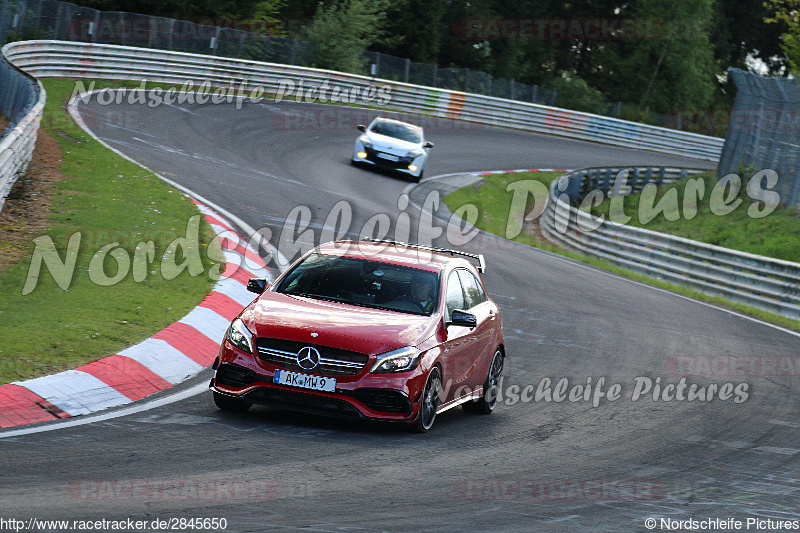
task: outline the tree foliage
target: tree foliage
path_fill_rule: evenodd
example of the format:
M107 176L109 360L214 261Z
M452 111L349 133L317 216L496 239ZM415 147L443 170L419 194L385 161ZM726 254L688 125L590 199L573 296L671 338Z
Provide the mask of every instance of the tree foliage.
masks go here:
M239 20L267 21L267 33L305 39L317 43L313 61L317 67L364 73L363 49L444 67L468 68L522 83L557 89L562 100L579 109L596 110L609 103L637 114L649 111L661 113L730 106L734 92L726 78L727 67L745 68L755 62L774 74L783 72L788 65L795 73L800 71L800 0L638 0L634 2L619 0L406 0L203 0L189 3L176 0L77 0L81 4L105 10L129 11L175 18L216 21ZM564 35L480 34L468 31L472 24L499 25L523 21L545 24L589 20L652 23L658 31L632 38L616 35L596 37L579 33Z
M349 72L362 73L365 61L362 54L369 46L378 41L384 36L383 26L385 19L388 0L338 0L327 5L320 3L312 21L300 35L305 39L316 43L313 62L316 67Z
M769 8L770 14L765 18L765 22L773 24L778 24L783 26L785 30L781 37L780 45L789 63L792 73L796 74L800 72L800 0L767 0L764 5Z

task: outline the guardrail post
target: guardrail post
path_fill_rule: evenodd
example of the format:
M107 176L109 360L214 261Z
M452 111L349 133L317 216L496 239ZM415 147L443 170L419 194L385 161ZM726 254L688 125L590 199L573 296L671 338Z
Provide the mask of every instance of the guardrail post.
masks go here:
M649 183L650 183L652 176L652 168L648 167L645 173L644 179L643 179L641 187L642 189Z
M631 174L630 180L629 182L630 190L630 194L633 194L636 190L639 172L639 168L633 168Z
M405 83L409 83L410 71L410 63L411 63L410 59L405 59L405 72L404 79Z
M666 171L665 167L661 167L659 171L658 177L657 180L656 185L660 187L663 183Z
M607 198L611 183L611 179L613 174L613 169L608 168L605 173L604 179L603 180L602 189L605 197Z
M168 44L169 50L173 50L174 47L173 40L174 31L175 19L170 19L169 27L168 32Z
M212 38L210 43L210 47L212 51L212 55L216 55L218 46L219 38L221 30L222 29L218 26L217 25L215 34Z
M571 203L577 204L581 191L583 180L587 174L582 172L571 175L569 179L567 193Z
M148 17L149 26L148 43L148 48L153 48L153 45L157 36L157 25L155 17Z

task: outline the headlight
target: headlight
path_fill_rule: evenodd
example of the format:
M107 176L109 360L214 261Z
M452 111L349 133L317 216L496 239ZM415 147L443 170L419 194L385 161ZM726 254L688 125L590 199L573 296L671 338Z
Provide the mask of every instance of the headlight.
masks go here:
M369 372L376 373L384 373L399 372L413 370L418 364L421 357L421 351L413 347L404 347L378 355L376 362Z
M409 152L405 155L408 157L415 158L420 156L424 154L423 150L414 150Z
M252 334L241 319L236 319L231 324L226 335L229 342L233 345L241 350L253 354L252 341Z
M365 136L361 136L359 139L362 144L365 148L372 148L372 144L370 140Z

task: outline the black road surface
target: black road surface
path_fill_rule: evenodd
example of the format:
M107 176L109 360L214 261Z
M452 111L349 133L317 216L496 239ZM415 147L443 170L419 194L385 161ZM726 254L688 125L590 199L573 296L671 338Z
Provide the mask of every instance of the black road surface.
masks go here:
M227 531L647 531L646 519L667 520L739 519L800 520L800 400L798 390L800 343L797 335L527 247L483 236L463 248L486 254L488 288L503 310L508 348L503 403L488 417L453 410L441 415L430 433L416 436L391 427L331 420L258 408L240 416L217 411L208 392L132 414L48 432L0 438L0 518L86 520L224 518ZM277 238L291 209L304 205L312 212L311 233L297 240L319 242L331 207L345 199L352 208L351 237L375 214L388 214L394 231L408 181L348 165L358 123L369 122L371 111L294 104L145 106L100 106L94 103L82 107L84 119L99 137L141 163L220 205L254 228L269 227ZM433 148L425 175L496 169L636 165L712 166L707 162L508 130L424 119ZM634 387L646 377L662 386L679 383L678 356L707 362L711 377L689 376L685 382L702 387L732 383L739 391L726 399L666 401L650 392L633 401ZM619 384L621 396L614 402L518 400L525 385L542 386L566 377L571 387L605 379L604 390ZM159 395L163 398L208 382L210 370L190 382ZM411 239L431 235L428 229L417 235L419 211L411 205Z

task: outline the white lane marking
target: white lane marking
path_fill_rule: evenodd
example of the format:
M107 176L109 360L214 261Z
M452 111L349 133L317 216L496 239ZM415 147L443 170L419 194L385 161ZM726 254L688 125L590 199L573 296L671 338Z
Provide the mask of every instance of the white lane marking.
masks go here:
M156 137L154 135L124 127L105 122L103 124L108 127L119 129L130 132L134 133L148 136L152 137Z
M760 446L753 449L753 451L762 451L764 452L790 456L795 454L800 453L800 449L788 448L768 446Z
M122 351L118 354L127 357L138 362L165 380L172 384L180 383L200 371L203 367L162 339L149 338L136 345Z
M767 421L771 424L789 427L796 428L800 428L800 424L792 422L773 419Z
M86 372L75 370L69 370L60 373L15 383L14 384L24 387L48 401L63 411L73 416L86 414L111 407L130 403L130 399L96 377Z
M73 418L47 424L42 426L0 431L0 439L34 434L90 424L126 416L150 410L184 400L208 391L208 385L204 382L185 390L154 400L138 402L131 406L109 413L90 415L86 415L79 418Z
M190 110L179 106L173 103L165 102L163 102L165 106L171 107L188 114L199 116L199 114L194 112Z

